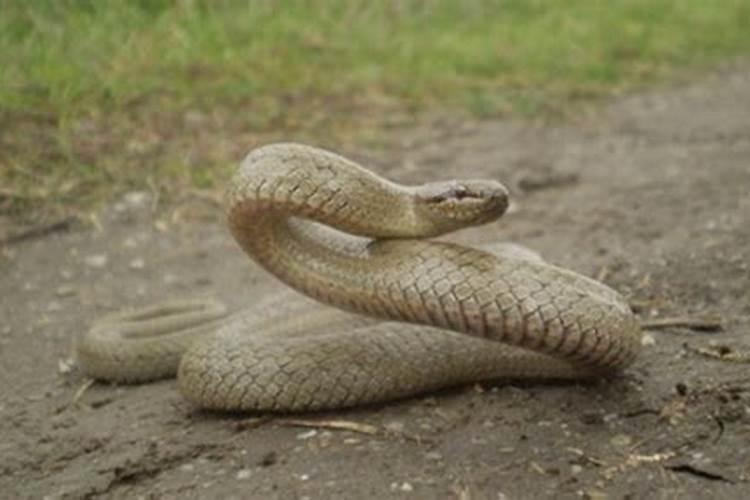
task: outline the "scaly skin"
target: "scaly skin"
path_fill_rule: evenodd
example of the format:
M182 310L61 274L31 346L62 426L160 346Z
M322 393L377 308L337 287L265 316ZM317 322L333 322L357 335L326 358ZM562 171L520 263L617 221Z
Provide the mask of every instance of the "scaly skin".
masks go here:
M616 292L593 280L508 249L490 251L422 239L496 219L507 207L507 191L493 181L467 181L406 187L385 180L335 154L303 145L277 144L256 149L247 156L231 184L228 197L228 219L231 233L250 257L289 286L317 300L350 312L327 310L306 299L287 299L248 310L216 325L218 308L206 316L206 325L186 334L176 327L166 334L157 332L152 319L107 319L78 340L80 366L94 377L137 382L174 373L179 358L178 389L197 406L224 410L301 411L338 408L388 400L447 386L500 377L581 378L617 372L632 362L640 347L640 329L626 302ZM163 315L176 321L184 314L166 308ZM124 330L123 324L142 333L136 338ZM161 370L153 369L154 359L164 359Z

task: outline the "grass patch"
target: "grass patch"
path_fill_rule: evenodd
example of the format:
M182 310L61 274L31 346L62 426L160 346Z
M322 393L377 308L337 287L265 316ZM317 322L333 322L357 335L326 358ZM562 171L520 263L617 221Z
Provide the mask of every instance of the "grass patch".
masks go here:
M750 50L750 4L745 0L706 1L702 0L410 0L377 2L360 0L295 1L201 0L39 0L3 2L0 30L0 213L18 213L34 206L86 207L119 191L150 186L166 195L188 187L210 188L221 180L248 146L268 138L304 138L333 144L410 119L425 111L454 111L482 117L559 112L574 102L616 94L668 76L680 68L704 66Z

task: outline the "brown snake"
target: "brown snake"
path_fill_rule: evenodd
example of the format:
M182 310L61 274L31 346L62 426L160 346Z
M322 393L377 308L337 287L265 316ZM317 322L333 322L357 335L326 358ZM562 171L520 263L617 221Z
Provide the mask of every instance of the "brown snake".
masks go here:
M103 318L77 340L77 359L84 372L97 379L133 382L178 375L178 388L187 399L201 407L227 410L296 411L339 408L394 399L447 386L502 377L583 378L616 372L631 363L641 347L641 330L625 299L605 285L542 261L538 257L504 247L494 251L423 239L498 219L508 206L507 190L498 182L473 180L431 183L413 187L394 184L333 153L299 144L274 144L251 151L232 180L228 194L228 221L233 236L253 260L295 290L345 311L321 307L307 298L273 298L226 319L221 305L209 301L172 303Z

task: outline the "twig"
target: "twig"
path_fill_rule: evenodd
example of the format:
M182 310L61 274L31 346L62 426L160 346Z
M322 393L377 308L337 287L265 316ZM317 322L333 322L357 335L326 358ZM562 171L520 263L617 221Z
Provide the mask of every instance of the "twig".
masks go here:
M363 434L372 435L377 435L381 433L381 430L374 426L369 424L364 424L352 421L336 420L311 420L286 418L278 420L278 423L288 426L311 428L321 428L331 430L341 430L350 431Z
M737 351L727 346L717 346L709 348L699 347L693 347L687 344L686 343L683 347L688 351L699 355L725 361L740 363L750 363L750 352L745 352Z
M273 417L267 416L257 417L246 418L237 423L234 429L239 432L257 428L260 427L273 420Z
M9 244L44 236L55 232L68 230L77 219L75 216L69 216L62 219L45 224L34 226L0 239L0 244Z
M673 328L686 328L697 331L716 332L723 331L723 324L720 318L716 317L695 317L680 316L676 317L667 317L641 321L641 328L651 330Z
M70 406L75 406L81 398L86 391L95 383L95 379L88 379L77 389L69 405Z
M352 421L338 420L310 420L302 419L284 418L276 421L281 425L332 430L347 431L373 436L383 436L394 435L421 444L429 442L425 438L407 433L403 431L393 431L368 424L364 424Z

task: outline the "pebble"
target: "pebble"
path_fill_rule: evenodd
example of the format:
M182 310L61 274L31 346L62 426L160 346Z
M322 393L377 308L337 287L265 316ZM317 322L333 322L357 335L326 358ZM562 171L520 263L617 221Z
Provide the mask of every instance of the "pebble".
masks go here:
M642 336L641 342L642 346L650 346L655 345L656 342L654 336L648 333L644 332Z
M312 430L304 432L301 433L296 436L297 439L302 440L306 440L311 438L317 435L318 431L314 429L312 429Z
M253 472L249 469L242 469L237 472L236 477L238 480L242 480L250 478Z
M62 375L66 375L72 372L75 366L75 362L72 358L68 358L64 359L60 358L58 361L58 372Z
M434 451L430 451L432 452L427 452L424 457L428 460L435 461L439 461L443 459L443 455L441 453Z
M145 266L145 261L141 258L138 258L131 260L129 264L129 267L134 270L139 270L144 268Z
M185 472L191 472L193 471L195 467L193 464L187 463L180 466L179 469Z
M84 258L84 263L88 266L94 268L102 268L106 266L108 262L108 258L106 254L95 254L93 255L89 255Z
M408 482L404 482L399 484L398 482L393 482L390 486L391 490L394 491L410 492L414 489L412 485Z
M145 206L149 202L151 197L149 193L144 191L134 191L126 193L123 197L123 202L131 208L139 209Z
M575 464L571 466L571 473L572 475L576 475L580 474L583 470L583 467L579 465Z

